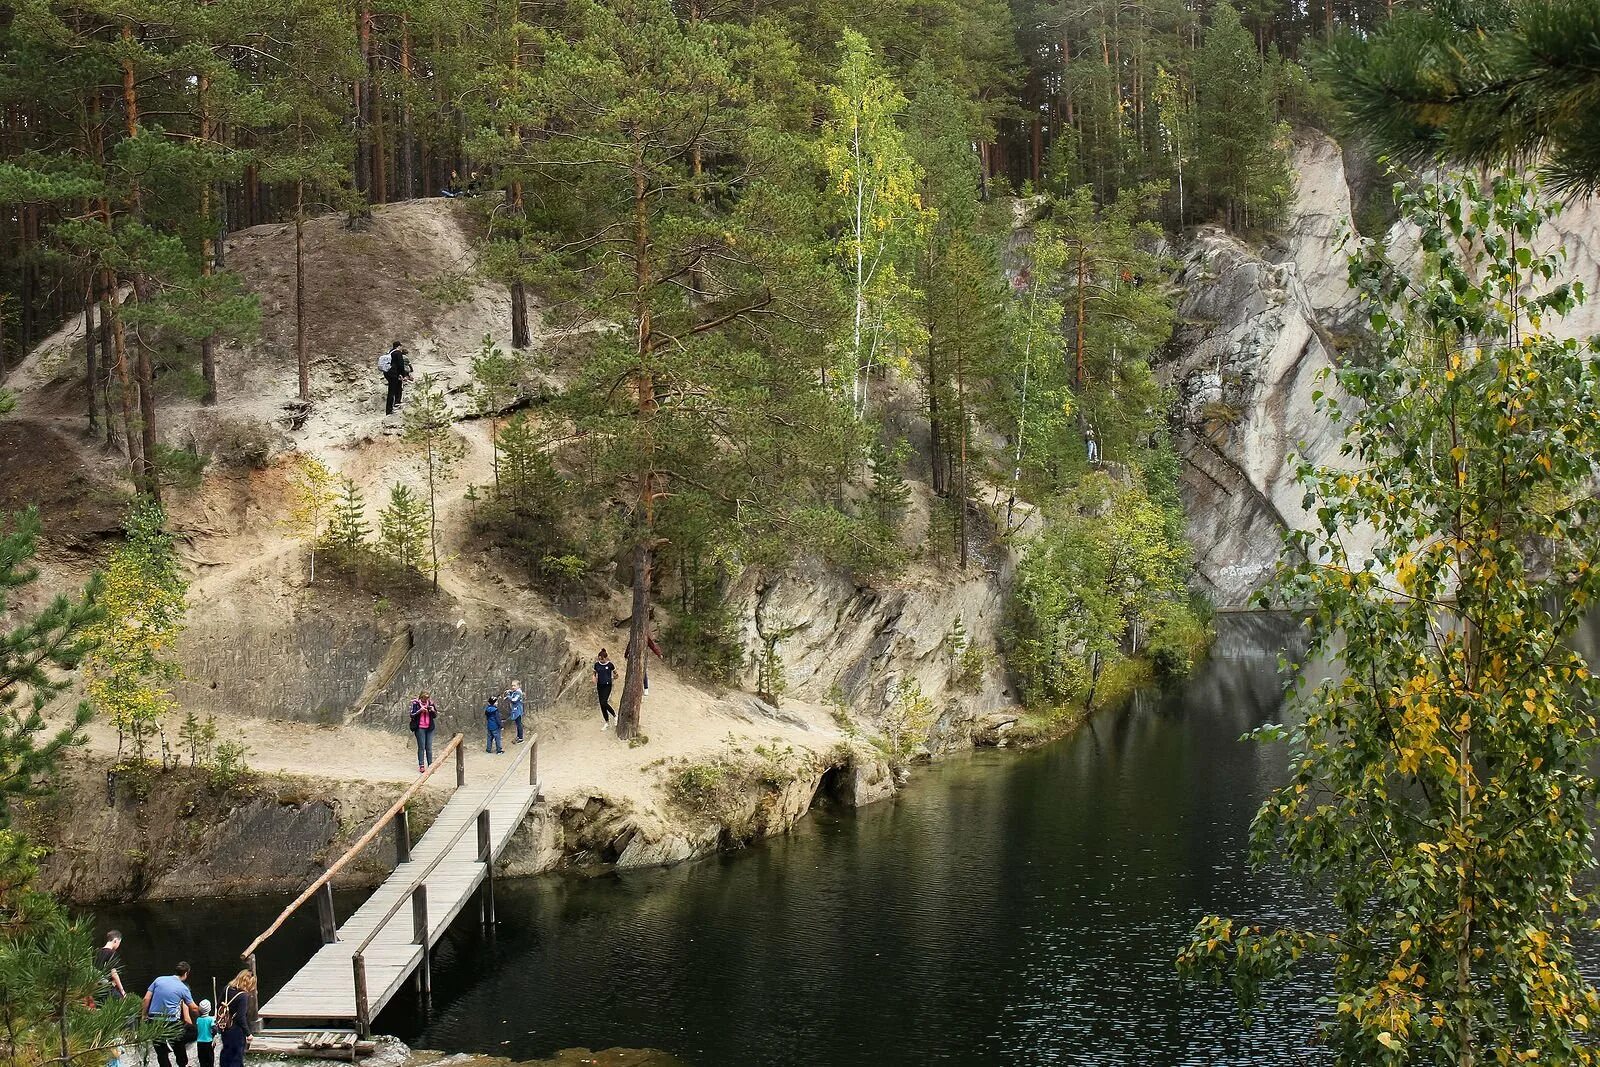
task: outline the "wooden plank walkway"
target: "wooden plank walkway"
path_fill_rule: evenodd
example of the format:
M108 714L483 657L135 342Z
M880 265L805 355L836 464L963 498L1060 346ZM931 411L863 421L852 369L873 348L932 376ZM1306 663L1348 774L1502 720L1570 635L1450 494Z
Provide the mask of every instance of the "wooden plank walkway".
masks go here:
M391 875L337 931L336 940L326 945L258 1010L260 1016L275 1023L366 1025L401 989L422 963L424 950L414 923L414 909L405 902L413 897L418 876L424 872L428 950L441 939L454 919L470 904L488 869L480 859L479 833L472 828L482 810L488 813L490 855L497 859L536 801L539 787L515 771L535 748L536 740L502 757L479 756L473 776L479 779L459 786L426 832L412 847L410 861L398 864ZM366 977L366 1012L359 1011L353 956L361 949Z

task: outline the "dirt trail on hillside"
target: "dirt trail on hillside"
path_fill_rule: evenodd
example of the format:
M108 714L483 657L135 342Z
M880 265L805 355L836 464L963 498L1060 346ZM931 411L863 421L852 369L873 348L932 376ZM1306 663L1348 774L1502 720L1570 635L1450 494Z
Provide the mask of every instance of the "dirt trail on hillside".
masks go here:
M643 709L645 743L633 747L617 738L614 729L602 729L597 704L564 703L556 708L530 711L524 732L539 737L540 778L546 798L555 805L596 795L649 807L662 799L660 767L679 759L703 759L730 748L748 750L757 744L825 753L844 738L823 708L786 702L775 714L744 694L734 693L720 699L682 681L657 662L651 669L651 688ZM258 773L376 782L408 782L417 776L413 735L355 724L324 725L241 716L218 716L219 739L246 745L248 766ZM486 734L480 708L445 708L434 742L436 756L455 732L463 733L469 781L481 772L497 773L499 757L484 753ZM87 748L98 756L112 757L117 751L117 731L107 720L97 718L89 727ZM514 728L506 722L503 732L508 753L515 751ZM453 786L454 776L442 771L429 785ZM179 748L176 736L168 737L169 744Z

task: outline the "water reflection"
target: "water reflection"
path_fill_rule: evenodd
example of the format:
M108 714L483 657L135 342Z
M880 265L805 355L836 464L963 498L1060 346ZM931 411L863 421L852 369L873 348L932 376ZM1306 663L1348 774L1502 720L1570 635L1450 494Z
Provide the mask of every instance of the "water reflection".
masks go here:
M1283 877L1246 870L1247 825L1262 796L1281 776L1284 754L1237 741L1242 732L1279 716L1282 684L1276 660L1292 632L1280 619L1224 618L1215 657L1179 693L1144 696L1122 712L1102 716L1073 740L1033 754L989 753L931 768L901 798L858 813L818 812L788 837L742 853L672 870L599 878L546 878L498 885L499 930L489 939L463 926L440 949L432 1016L399 1002L378 1023L416 1045L533 1058L570 1046L662 1048L696 1065L869 1063L1284 1064L1319 1062L1312 1039L1320 1009L1310 980L1273 990L1254 1027L1240 1033L1229 993L1179 985L1171 962L1193 921L1208 910L1280 919L1306 919L1311 902ZM170 934L238 942L240 916L215 907Z

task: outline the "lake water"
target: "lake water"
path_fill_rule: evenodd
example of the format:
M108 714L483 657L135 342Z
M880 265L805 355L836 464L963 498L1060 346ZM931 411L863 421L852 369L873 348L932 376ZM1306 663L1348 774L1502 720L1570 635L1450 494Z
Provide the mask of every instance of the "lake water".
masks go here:
M491 938L464 921L439 949L431 1013L402 997L376 1023L415 1046L532 1059L571 1046L661 1048L694 1065L998 1063L1258 1065L1322 1062L1313 1038L1321 1010L1313 975L1275 989L1249 1029L1241 1029L1229 993L1180 983L1171 962L1197 917L1210 911L1284 921L1310 915L1309 898L1277 873L1252 873L1246 861L1248 823L1265 792L1282 778L1284 751L1239 741L1243 731L1279 718L1283 686L1277 656L1292 632L1278 619L1240 616L1220 618L1216 653L1177 693L1143 695L1124 710L1102 714L1074 738L1031 753L986 752L920 771L897 799L860 811L818 810L788 836L748 850L673 869L604 877L555 876L497 884L498 928ZM238 950L283 902L260 901L110 908L101 918L124 929L129 976L140 985L179 954L195 963L198 986L231 973ZM314 915L307 915L261 956L263 979L269 991L316 943Z

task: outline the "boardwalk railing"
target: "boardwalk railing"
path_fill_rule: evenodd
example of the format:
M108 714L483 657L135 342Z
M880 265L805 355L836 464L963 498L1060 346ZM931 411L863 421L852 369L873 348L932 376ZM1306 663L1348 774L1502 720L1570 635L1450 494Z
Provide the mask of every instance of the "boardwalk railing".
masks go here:
M416 986L425 999L431 996L430 926L426 883L443 861L449 857L467 830L475 826L477 830L477 849L475 861L484 865L480 911L480 921L494 924L494 849L489 807L512 777L524 755L528 755L528 784L538 790L538 734L528 738L528 746L501 774L495 783L429 863L419 871L355 949L351 959L353 974L357 1031L363 1037L370 1035L371 1015L369 1008L365 952L407 901L411 903L413 932L412 941L421 948Z
M336 927L333 905L331 881L336 874L366 848L388 824L395 822L396 865L410 861L411 844L407 805L453 753L455 759L457 788L465 783L465 765L462 735L458 733L449 741L440 755L401 795L388 810L319 877L280 913L273 923L244 949L241 956L260 987L256 956L257 949L279 930L288 919L312 897L316 897L323 943L334 941ZM259 1011L259 995L252 998L252 1013Z

